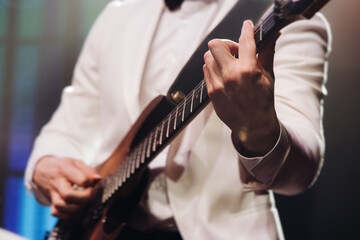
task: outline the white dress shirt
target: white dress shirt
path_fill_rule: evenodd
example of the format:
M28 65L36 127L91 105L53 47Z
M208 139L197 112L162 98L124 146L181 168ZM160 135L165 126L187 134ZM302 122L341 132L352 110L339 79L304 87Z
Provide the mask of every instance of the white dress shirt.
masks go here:
M139 100L142 108L145 108L150 101L159 95L165 95L176 77L186 62L201 42L204 37L209 33L209 28L224 5L222 0L185 0L180 7L175 10L171 11L166 7L163 9L154 38L152 41L143 77L139 96ZM148 189L146 196L144 196L140 204L142 211L140 210L134 214L133 224L139 228L146 229L161 228L174 229L175 224L171 217L173 216L166 193L165 168L168 151L168 146L151 162L149 166L152 171L152 181ZM235 3L235 0L229 0ZM190 37L192 41L188 41Z

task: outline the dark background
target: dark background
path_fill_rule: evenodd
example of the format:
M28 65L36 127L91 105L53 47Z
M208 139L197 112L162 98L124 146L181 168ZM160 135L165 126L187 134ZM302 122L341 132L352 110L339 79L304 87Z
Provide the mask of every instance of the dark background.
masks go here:
M358 125L360 118L360 109L357 105L360 101L360 83L358 75L360 52L358 45L360 36L359 17L360 2L356 0L332 0L323 10L331 25L333 33L333 50L330 58L327 88L329 93L325 100L324 124L326 140L326 149L325 162L321 175L313 188L302 194L290 197L276 196L278 207L286 238L288 239L360 239L359 229L360 201L359 185L360 153L360 129ZM40 40L26 40L24 44L34 44L40 47L40 65L38 69L33 99L34 111L32 115L33 129L28 137L32 141L37 134L41 126L48 120L58 103L62 87L70 82L73 67L85 36L84 32L90 25L83 26L81 15L85 6L96 5L87 15L95 16L107 1L103 0L100 5L91 0L82 1L62 0L66 3L67 18L57 18L53 21L64 21L64 31L58 38L50 32L57 30L57 25L49 26L49 22L44 19L51 19L58 9L49 3L58 4L57 0L28 0L44 3L43 29L52 29L48 34L43 34ZM1 64L7 67L0 68L2 80L0 110L1 117L0 126L1 139L0 151L0 227L16 232L27 237L36 235L31 235L11 224L19 220L8 221L12 216L8 214L6 202L1 200L6 198L6 181L9 176L21 179L23 172L22 168L13 170L10 166L9 151L11 135L10 127L14 122L12 115L12 103L17 99L13 97L15 86L13 79L17 76L14 72L15 52L18 46L16 41L17 7L26 0L0 0L0 4L6 3L13 6L5 9L12 14L7 14L7 28L5 36L0 38L0 43L6 47L0 47ZM30 144L24 140L21 144L27 148L31 148L25 144ZM35 219L27 219L27 224L31 224ZM28 65L32 64L29 58ZM4 19L0 16L0 22Z
M328 95L325 100L324 124L326 140L326 148L325 161L321 175L313 188L303 194L293 197L277 196L277 204L280 212L285 234L288 239L360 239L360 219L360 195L359 191L360 177L360 124L360 93L359 61L360 55L359 41L360 35L359 17L360 2L356 0L331 0L323 11L331 25L333 33L333 49L330 58L328 84L327 82Z

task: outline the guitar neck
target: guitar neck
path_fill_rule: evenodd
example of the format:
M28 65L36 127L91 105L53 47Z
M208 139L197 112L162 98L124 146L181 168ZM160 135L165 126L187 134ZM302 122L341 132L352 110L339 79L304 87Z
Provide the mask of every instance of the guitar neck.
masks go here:
M103 183L102 204L106 203L130 178L142 169L144 169L154 158L160 152L195 118L210 101L207 91L205 80L202 80L189 94L185 96L183 100L172 109L169 114L165 117L144 137L132 148L126 158L121 162L113 173L108 175ZM330 0L277 0L269 9L255 26L254 33L257 52L261 51L269 40L282 28L292 22L304 17L310 18L318 10Z
M136 146L132 148L130 152L113 173L106 178L102 200L103 203L109 200L113 195L115 191L123 186L131 176L135 174L146 166L190 123L193 118L195 118L210 101L207 91L205 80L202 80L178 105L143 138Z
M306 18L308 19L312 18L314 14L322 8L329 0L274 0L274 3L268 10L261 18L255 26L255 40L257 48L257 52L260 52L264 47L268 41L284 27L295 21Z

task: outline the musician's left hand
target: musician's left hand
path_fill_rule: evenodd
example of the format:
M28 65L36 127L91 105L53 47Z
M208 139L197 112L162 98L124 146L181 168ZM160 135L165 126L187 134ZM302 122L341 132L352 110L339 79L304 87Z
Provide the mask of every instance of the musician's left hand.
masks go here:
M205 64L203 69L209 96L213 104L215 111L220 118L232 131L234 136L238 138L245 149L248 155L264 155L274 146L279 135L279 124L274 106L274 83L273 62L275 42L277 37L270 43L266 47L257 57L254 36L254 29L251 21L245 21L242 28L242 32L238 44L234 42L230 41L216 39L209 42L209 49L204 56ZM237 54L238 58L233 56Z

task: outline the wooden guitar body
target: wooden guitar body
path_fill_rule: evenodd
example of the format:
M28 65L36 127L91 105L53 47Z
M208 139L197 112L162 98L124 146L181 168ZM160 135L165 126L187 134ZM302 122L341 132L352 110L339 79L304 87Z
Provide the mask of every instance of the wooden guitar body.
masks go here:
M134 147L137 146L140 140L153 129L154 125L170 111L174 107L167 101L165 96L158 96L145 109L122 141L113 153L97 170L104 179L103 181L98 183L95 189L89 205L82 212L75 216L70 220L60 220L54 229L46 238L50 240L60 239L63 240L109 240L118 239L122 230L125 226L134 209L137 205L148 183L149 171L146 164L136 169L136 173L131 171L132 169L128 168L130 172L117 176L118 179L110 177L128 157ZM112 184L113 192L108 194L109 196L105 205L102 198L105 188L109 189ZM110 181L118 180L125 174L130 176L120 187L119 182L107 183ZM121 187L121 191L116 190Z

